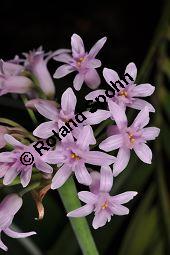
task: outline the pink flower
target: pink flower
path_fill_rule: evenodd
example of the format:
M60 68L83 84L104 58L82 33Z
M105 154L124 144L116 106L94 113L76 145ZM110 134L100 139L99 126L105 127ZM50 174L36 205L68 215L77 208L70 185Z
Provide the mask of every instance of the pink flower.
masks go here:
M0 153L0 178L4 177L3 182L4 185L7 185L11 183L16 177L16 176L20 174L21 182L21 183L25 188L27 186L30 181L32 173L32 168L34 164L36 168L44 173L52 173L53 170L52 167L47 164L43 161L43 157L40 157L39 153L37 153L33 146L33 144L31 144L27 146L23 144L18 141L13 137L11 135L5 134L7 135L4 135L6 142L10 144L14 147L14 150L10 152L4 152ZM22 154L25 153L24 155Z
M75 108L77 103L77 99L72 89L68 88L63 94L61 98L61 109L59 109L51 102L44 101L42 100L34 104L39 113L48 119L50 119L50 121L48 121L39 125L34 131L33 134L38 137L45 139L51 137L49 136L53 136L53 134L52 129L56 132L58 132L62 125L69 122L71 119L75 122ZM103 110L99 110L94 113L91 113L87 111L82 113L84 117L83 116L84 120L83 122L78 124L77 126L81 127L88 124L90 125L97 124L106 119L110 117L110 112L108 111ZM71 125L74 130L74 136L76 132L77 133L74 125L72 123Z
M50 164L60 164L60 168L53 177L52 182L51 188L54 189L61 187L63 185L73 172L74 172L78 182L86 185L90 185L92 180L90 175L85 165L86 163L94 165L111 165L115 161L115 157L109 155L105 153L97 151L90 151L89 145L96 143L91 126L85 126L80 133L76 142L71 134L67 135L66 139L58 145L54 151L49 152L48 151L44 157L45 161Z
M23 202L22 198L18 196L19 195L13 193L13 194L8 195L4 198L0 204L0 232L2 232L2 231L7 235L13 238L25 238L35 234L37 233L35 232L20 233L16 232L10 228L14 217L21 207ZM4 250L5 251L9 250L8 249L4 244L0 238L0 248Z
M46 56L50 54L45 54L41 47L36 50L31 51L28 53L24 53L25 58L26 56L25 65L28 70L29 70L35 75L39 82L39 85L43 92L49 97L54 97L55 91L55 87L52 79L47 67L48 59L49 61L50 57L44 58Z
M21 94L29 92L31 88L32 84L31 80L26 77L22 76L22 72L24 69L21 65L15 64L9 62L5 62L1 60L0 63L0 96L1 96L8 93L17 93Z
M133 197L137 195L137 192L131 191L122 193L118 195L112 196L109 193L112 187L113 183L113 177L112 172L109 166L101 166L101 175L97 172L92 172L91 175L92 179L92 183L90 187L90 192L86 191L82 191L78 193L79 199L87 204L75 210L68 213L67 216L70 217L83 217L91 214L94 210L95 216L92 223L94 230L105 225L108 220L108 223L111 219L111 216L116 215L125 215L129 213L129 209L121 204L129 202Z
M99 148L107 152L112 150L119 149L117 158L113 167L113 175L116 176L125 169L129 161L130 157L130 150L134 150L138 157L144 162L151 165L152 156L152 152L150 148L145 144L149 140L153 140L159 135L160 129L155 127L145 127L149 122L149 111L147 107L140 111L139 113L130 127L127 127L127 118L124 110L120 106L113 102L109 100L109 107L112 117L115 121L117 125L118 130L115 129L115 134L109 137L100 143Z
M141 97L146 97L152 95L155 89L155 87L147 83L145 84L135 85L135 81L137 74L137 69L135 64L133 63L129 63L126 68L125 73L126 74L127 73L132 77L133 81L131 80L127 77L125 77L125 79L127 83L119 78L118 74L114 70L106 68L104 68L103 73L103 75L107 83L111 86L113 92L109 92L110 99L105 92L105 90L98 90L90 93L86 96L86 100L95 100L95 98L101 95L104 95L109 102L109 100L113 101L124 108L128 107L140 110L147 106L150 112L155 112L155 110L151 104L146 101L142 99L138 99ZM115 82L119 81L124 85L122 86L119 84ZM112 96L114 91L114 95L113 98ZM117 85L113 86L113 83L115 84ZM117 90L115 88L116 86Z
M85 52L84 44L80 36L76 34L73 34L71 38L72 54L72 55L64 53L54 57L54 60L59 61L65 63L65 64L59 67L56 71L54 75L54 78L60 78L74 71L77 71L78 73L75 77L74 82L73 80L73 85L76 90L80 90L82 86L83 82L84 82L92 89L96 89L100 84L100 78L96 70L95 69L101 66L101 61L95 58L98 53L101 49L105 43L107 38L105 37L104 37L97 42L91 49L89 53Z

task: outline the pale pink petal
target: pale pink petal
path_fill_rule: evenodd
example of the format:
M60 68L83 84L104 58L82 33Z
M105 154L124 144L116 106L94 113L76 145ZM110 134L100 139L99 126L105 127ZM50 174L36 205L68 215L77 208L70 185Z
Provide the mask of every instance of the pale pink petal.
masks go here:
M24 233L20 233L16 232L13 230L9 228L5 228L7 229L3 230L7 235L13 238L25 238L36 234L37 233L33 231Z
M112 211L115 215L119 215L120 216L129 214L129 209L126 207L122 205L115 204L111 207L110 205L110 207Z
M5 163L10 163L14 162L14 161L16 158L15 154L10 152L4 152L0 153L0 162Z
M135 81L137 74L137 70L136 65L132 62L133 63L129 63L127 66L125 70L125 74L128 73L133 79Z
M91 89L95 89L100 85L101 81L99 76L96 70L94 69L89 69L87 73L85 75L85 82L89 88L90 87Z
M101 169L100 185L100 191L103 192L110 192L111 189L113 184L113 174L111 168L108 166L102 166Z
M110 118L111 115L109 111L103 110L97 110L96 112L92 113L89 111L87 111L83 112L83 113L87 119L86 121L85 119L85 123L91 125L93 125L98 124L107 119Z
M10 77L6 80L4 84L4 88L6 91L6 93L17 93L21 94L29 92L32 86L32 81L26 77L22 76L14 76ZM3 90L2 93L0 94L3 94Z
M142 133L142 137L146 140L155 140L156 138L156 136L157 138L160 132L160 129L156 127L146 127L148 128L143 128Z
M23 144L21 143L12 136L7 134L6 135L5 133L4 138L8 144L10 144L15 147L23 147Z
M113 203L119 204L123 204L128 202L133 199L133 197L137 195L139 193L132 191L127 191L129 192L125 192L111 197L110 201Z
M115 177L119 174L125 169L128 164L130 157L130 149L126 148L120 148L115 162L113 166L113 176Z
M102 210L100 213L96 213L92 223L92 225L94 229L98 229L100 227L104 226L106 223L108 219L108 212L107 214L106 210Z
M58 151L54 150L55 151L50 151L45 154L43 158L44 161L50 164L58 164L64 162L65 158L64 154L62 154L62 151Z
M52 131L54 129L56 129L56 125L54 121L47 121L49 122L45 122L41 124L33 131L33 135L41 138L46 139L54 135Z
M105 43L107 39L107 37L104 37L102 38L96 42L92 48L91 49L88 55L89 57L94 58L95 58L98 53L101 49Z
M150 84L141 84L139 85L134 87L133 91L131 92L133 97L146 97L152 95L155 89L155 87Z
M38 104L44 104L44 103L50 107L52 106L52 107L56 106L54 107L57 108L57 104L56 101L52 100L48 100L37 98L36 99L28 100L25 104L26 107L34 110L35 109L35 105Z
M73 57L76 58L80 57L85 54L84 44L82 39L79 35L75 34L73 34L71 38L71 44Z
M89 164L102 166L106 165L110 165L114 163L115 161L115 157L105 153L97 151L86 151L88 152L83 152L82 155L83 157L86 161L86 163L90 163Z
M4 215L8 215L12 216L16 214L18 212L22 205L23 201L21 197L14 193L12 194L10 194L5 197L0 204L0 216L1 214Z
M77 138L77 142L76 143L79 147L83 149L87 149L90 144L96 144L96 140L94 136L93 131L91 127L91 126L88 125L88 126L83 127Z
M150 118L149 117L149 111L147 107L144 108L144 109L139 112L132 125L131 125L132 127L141 129L146 126L149 122Z
M88 68L97 68L101 66L101 61L97 59L91 59L87 61L86 66Z
M113 118L115 121L119 129L125 128L127 125L127 118L125 112L126 111L114 102L110 100L109 99L108 106L109 104L109 109Z
M0 248L4 250L5 251L9 250L7 249L9 248L5 245L4 244L0 238Z
M117 125L112 125L108 127L107 130L107 135L108 137L114 135L119 134L120 133L118 128Z
M98 194L99 193L100 185L100 173L96 171L94 171L90 173L92 179L92 183L91 184L89 187L91 192L95 194Z
M144 162L148 164L151 164L152 156L152 152L150 148L144 143L143 143L136 145L134 148L134 150L137 156Z
M57 79L61 78L74 71L75 71L75 68L67 64L63 64L65 65L60 66L55 72L53 76L53 77Z
M31 167L26 170L21 172L21 174L20 179L21 177L21 183L23 187L26 187L29 183L31 179L32 173L32 167Z
M45 173L52 173L53 172L53 168L51 166L39 159L36 159L35 161L35 165L37 169Z
M56 120L58 117L58 110L55 104L54 105L54 101L41 100L36 103L35 102L35 107L39 113L48 119L52 120Z
M148 108L149 112L155 112L155 110L153 106L149 103L146 101L142 99L135 98L133 102L127 105L128 106L134 109L141 110L145 108L146 107Z
M90 204L95 204L97 202L98 196L88 191L82 191L78 193L78 195L79 199L85 203Z
M120 148L123 144L123 138L122 134L116 134L118 135L113 135L109 137L100 143L99 148L107 152L110 151Z
M102 95L103 96L107 96L105 94L105 90L104 89L100 89L100 90L93 91L86 95L85 98L87 100L91 100L95 101L96 97L98 98L98 96Z
M72 88L69 87L63 94L61 98L61 107L64 113L69 115L70 114L74 112L75 110L76 105L77 101L77 99L72 89Z
M118 76L117 72L116 72L113 70L108 68L104 68L103 71L103 75L107 83L113 88L113 84L111 83L115 83L115 82L120 80L119 76Z
M61 167L59 167L61 168L57 171L52 180L51 189L56 189L62 186L70 176L72 172L71 168L66 164L65 164Z
M0 166L0 178L4 177L4 176L6 173L9 167L8 163L7 165L3 164Z
M83 217L88 215L91 214L94 208L94 206L92 205L85 205L81 207L72 211L67 214L68 217Z
M75 168L75 175L79 183L86 185L90 185L92 181L92 179L84 164L82 165L83 164L78 164Z
M15 168L15 165L13 166L10 168L9 168L4 177L3 182L4 185L8 185L16 178L19 173L17 170L18 170L16 166Z
M73 82L73 86L75 89L75 90L79 91L81 88L83 84L84 80L84 74L78 73L75 77Z
M54 57L53 59L57 61L69 64L72 60L72 58L70 54L63 53L61 54L60 54Z

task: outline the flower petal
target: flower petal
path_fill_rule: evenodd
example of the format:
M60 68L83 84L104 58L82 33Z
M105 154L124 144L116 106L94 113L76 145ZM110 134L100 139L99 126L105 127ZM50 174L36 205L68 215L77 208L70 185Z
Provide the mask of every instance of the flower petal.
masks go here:
M111 168L108 166L102 166L101 169L100 184L100 191L103 192L110 192L111 189L113 184L113 174Z
M87 123L85 124L92 125L98 124L107 119L110 118L110 114L111 115L109 111L103 110L97 110L96 112L92 113L89 111L87 111L83 112L83 113L87 119L85 122Z
M116 215L120 215L120 216L129 214L129 209L126 207L121 205L115 204L111 207L112 212Z
M69 87L63 94L61 98L61 107L65 114L68 115L74 112L75 110L76 105L77 101L77 99L72 89L72 88Z
M85 75L85 79L84 77L85 82L89 88L90 87L91 89L95 89L100 85L101 81L99 76L96 70L94 69L89 69L87 73Z
M132 77L135 82L137 74L137 69L135 64L132 62L128 64L125 70L125 75L127 73Z
M130 157L130 149L126 148L120 148L115 162L113 166L113 176L115 177L123 171L126 167L129 161Z
M97 165L101 166L106 165L110 165L114 163L115 161L115 157L105 153L97 151L85 151L87 152L83 152L82 157L83 155L83 158L87 161L85 162L93 165Z
M111 83L115 83L115 82L120 80L119 76L118 76L117 72L116 72L113 70L108 68L104 68L103 71L103 75L107 83L113 88L113 84Z
M36 159L35 164L36 168L41 171L45 173L52 173L53 172L53 168L51 166L39 159Z
M109 99L108 106L109 104L109 109L113 118L115 121L119 129L121 129L127 127L127 118L125 112L126 111L114 102L110 100Z
M139 193L132 191L127 191L129 192L125 192L111 197L111 202L114 203L119 204L123 204L128 202L133 199L133 197L137 195Z
M53 59L56 61L57 61L69 64L72 60L72 59L71 55L66 53L61 53L63 54L60 54L54 57Z
M100 227L104 226L106 223L108 219L108 212L107 214L106 210L102 210L100 213L96 213L92 223L92 225L94 229L98 229Z
M7 249L9 248L5 245L4 244L0 238L0 248L4 250L5 251L9 250Z
M150 84L142 84L135 86L132 92L131 92L133 97L146 97L152 95L155 89L155 87Z
M57 79L61 78L74 71L75 71L75 68L67 64L65 64L63 65L58 68L57 69L54 74L53 77Z
M26 187L29 183L31 179L32 173L32 167L31 167L26 170L21 172L21 174L20 179L21 177L21 183L23 187Z
M41 124L33 131L33 135L41 138L46 139L52 136L53 136L53 134L52 130L55 129L56 131L56 125L54 121L47 121L49 122L45 122Z
M84 74L78 73L75 77L73 82L73 86L75 89L75 90L79 91L81 88L83 84L84 80Z
M87 125L89 126L84 126L79 134L77 138L77 140L76 144L82 149L86 149L88 148L90 144L96 144L96 140L94 136L93 131L91 127L92 126Z
M92 179L84 164L77 164L79 165L75 166L75 175L79 183L89 186L87 185L90 185L92 181Z
M149 110L146 106L144 109L140 111L134 121L131 126L135 128L137 128L141 129L146 126L149 122L150 118L149 117Z
M135 98L133 102L127 105L127 106L132 108L134 109L141 110L145 108L146 107L148 108L149 112L155 112L155 110L153 106L149 103L146 101L141 99Z
M58 151L54 150L55 151L51 151L47 152L44 156L43 154L43 160L48 163L51 164L59 164L64 162L65 158L64 153L63 155L62 151Z
M98 53L104 45L107 39L107 37L104 37L102 38L96 42L92 48L91 49L88 55L89 57L94 58L95 58Z
M9 168L4 177L3 182L4 185L8 185L16 178L19 173L19 172L16 165L15 164L10 168Z
M90 204L95 204L98 198L98 196L88 191L82 191L78 193L78 195L79 199L85 203Z
M80 57L85 54L84 44L82 39L79 35L75 34L73 34L71 38L72 53L74 58L76 58Z
M146 140L155 140L156 138L156 136L157 138L160 132L160 129L156 127L146 127L148 128L143 128L142 133L142 137Z
M72 172L71 168L66 164L65 164L61 167L59 167L61 168L57 171L52 180L51 189L56 189L62 186L70 176Z
M87 61L86 66L88 68L99 68L101 65L101 61L97 59L91 59Z
M24 147L24 145L17 140L13 137L13 136L6 134L5 133L4 138L6 141L8 143L15 147Z
M56 120L58 118L58 114L59 114L56 106L53 101L42 100L35 103L35 107L39 113L48 119L52 120Z
M137 156L144 162L148 164L151 164L152 156L152 152L150 148L144 143L141 143L134 147L134 150Z
M90 92L90 93L85 96L86 101L87 100L91 100L95 101L97 96L97 98L101 95L102 95L106 96L105 91L104 89L98 89L98 90Z
M99 193L100 185L100 173L96 171L94 171L90 173L92 179L92 183L91 184L89 187L91 192L95 194L98 194Z
M92 205L85 205L81 207L72 211L67 214L68 217L83 217L88 215L91 214L92 210L93 212L94 206Z
M25 238L36 234L36 232L32 231L33 232L20 233L16 232L13 230L9 228L5 228L7 229L3 230L7 235L13 238Z
M10 194L5 197L0 204L0 215L3 214L1 215L6 215L13 216L18 212L22 205L23 201L21 197L14 193L12 194Z
M110 151L120 148L123 144L123 138L122 134L116 134L118 135L113 135L107 138L99 144L99 148L107 152Z

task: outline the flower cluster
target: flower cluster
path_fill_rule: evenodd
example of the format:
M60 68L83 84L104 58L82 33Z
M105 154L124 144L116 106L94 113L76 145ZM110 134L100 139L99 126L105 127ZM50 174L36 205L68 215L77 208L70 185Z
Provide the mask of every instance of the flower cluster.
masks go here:
M23 188L29 184L34 176L34 171L42 172L42 178L49 180L52 189L59 189L73 174L79 183L89 187L89 191L82 191L78 193L78 198L86 204L68 213L67 217L83 217L94 212L94 217L92 225L94 229L101 227L111 220L112 215L125 215L129 213L129 209L123 205L138 194L134 191L129 191L116 195L112 195L113 178L119 175L127 166L133 149L140 160L147 164L151 164L152 158L152 152L146 142L155 139L159 134L159 128L153 127L146 127L150 119L150 112L155 112L154 106L140 98L150 96L156 88L148 83L136 85L135 81L137 74L137 69L134 63L128 64L125 71L132 79L121 80L116 71L107 68L103 68L103 76L110 87L106 93L104 89L97 89L101 82L99 75L95 69L101 67L101 61L95 58L106 42L106 37L101 38L87 53L80 35L73 34L71 38L71 49L62 49L45 54L41 47L37 50L23 54L25 58L16 57L8 62L0 61L0 95L7 93L15 93L24 94L28 100L26 106L44 117L45 121L38 126L28 138L26 130L1 126L0 131L0 147L7 149L6 145L11 145L13 150L0 152L0 176L3 180L3 185L10 185L19 174ZM53 59L64 64L58 67L53 76L56 80L74 71L77 72L73 82L74 89L79 91L84 83L93 90L84 98L93 102L100 96L105 96L106 102L106 109L98 109L94 111L84 110L81 114L76 110L77 100L76 94L71 87L67 88L61 98L60 106L55 100L55 86L47 66L48 61ZM36 233L35 232L23 233L16 233L9 228L15 215L22 205L22 198L16 194L10 194L0 203L0 229L12 237L25 237ZM101 141L100 137L95 135L96 126L101 124L106 123L107 131L105 138ZM32 153L34 160L30 166L23 165L20 159L24 152ZM132 124L128 125L127 107L139 110ZM53 144L53 136L56 131L62 133L62 138ZM79 114L83 121L79 121L78 125L74 125L75 117ZM4 250L8 249L0 240L0 247ZM35 150L39 144L39 151ZM64 130L63 126L70 129ZM117 155L113 150L118 150ZM112 85L116 84L116 90Z

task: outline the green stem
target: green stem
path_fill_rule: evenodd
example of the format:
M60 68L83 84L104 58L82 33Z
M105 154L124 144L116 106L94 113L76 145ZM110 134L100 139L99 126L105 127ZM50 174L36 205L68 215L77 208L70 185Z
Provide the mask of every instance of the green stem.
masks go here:
M29 115L31 119L35 125L36 127L38 124L38 122L34 113L33 110L26 108ZM28 100L27 99L23 94L21 97L24 104L25 105Z
M86 219L84 217L82 218L70 218L70 220L72 227L74 231L79 244L84 255L96 255L100 254L98 252L91 233ZM71 211L81 206L80 202L77 196L77 190L73 179L71 178L58 190L63 203L65 208L67 212Z
M31 184L25 188L21 191L19 193L21 197L27 193L33 190L34 190L40 186L40 182L36 182L32 184Z

